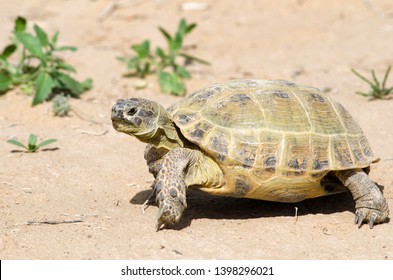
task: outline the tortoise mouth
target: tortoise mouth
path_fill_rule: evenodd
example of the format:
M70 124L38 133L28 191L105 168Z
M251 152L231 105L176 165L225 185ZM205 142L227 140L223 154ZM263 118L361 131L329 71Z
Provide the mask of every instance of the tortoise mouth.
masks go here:
M115 130L123 132L123 131L127 131L127 132L131 131L133 127L127 122L124 119L120 118L112 118L112 125Z

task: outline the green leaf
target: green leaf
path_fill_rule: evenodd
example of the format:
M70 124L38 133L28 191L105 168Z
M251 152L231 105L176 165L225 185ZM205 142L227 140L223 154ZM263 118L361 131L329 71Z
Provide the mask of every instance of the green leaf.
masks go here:
M36 145L37 149L42 147L48 145L57 141L56 139L49 139L47 140L46 140L42 142L38 145L37 146Z
M140 58L145 58L149 56L150 54L150 42L149 40L145 40L140 44L136 44L131 46L131 48L135 50Z
M77 48L73 46L61 46L63 47L55 48L55 51L77 51Z
M386 82L390 72L391 68L391 67L390 65L385 73L382 84L382 88L384 89L386 85ZM390 93L390 90L389 91Z
M359 73L354 69L351 69L352 72L361 79L367 83L371 86L373 86L372 82L370 81Z
M31 147L35 147L37 142L37 136L33 134L30 134L28 140L28 144L29 148Z
M174 95L181 96L179 95L184 95L185 91L185 85L182 79L177 75L173 73L172 76L172 89L170 93Z
M170 92L172 87L171 86L172 81L171 74L166 72L160 72L159 75L159 81L160 87L162 92L167 93L169 93Z
M71 93L72 96L77 97L82 93L85 91L85 90L81 83L80 83L68 75L61 72L57 72L56 75L56 77L59 82L62 86L61 88L66 89L68 89Z
M164 36L168 42L168 43L172 41L172 37L171 36L164 28L160 27L159 26L159 30Z
M138 68L138 66L140 62L139 58L135 56L128 60L127 64L127 68L130 70L137 70Z
M185 20L183 17L179 23L179 25L177 33L179 33L183 36L186 32L187 28L187 25Z
M15 44L11 44L7 46L6 46L1 55L1 56L3 59L7 59L10 56L16 51L17 47Z
M6 92L9 88L12 82L11 76L10 78L8 75L1 74L0 72L0 95L2 92Z
M167 59L166 58L166 56L162 48L158 47L156 49L156 54L163 60Z
M15 21L15 25L14 30L16 32L24 32L26 30L27 22L25 18L19 16Z
M28 33L15 33L16 38L20 41L23 45L32 55L41 59L43 58L42 46L38 38Z
M186 70L186 68L181 66L177 66L176 71L177 74L182 78L190 79L191 77L190 73Z
M193 56L189 55L185 53L179 53L179 55L191 61L195 61L202 64L209 65L211 64L209 62Z
M159 75L159 82L161 89L162 92L166 93L170 93L176 95L183 95L185 92L185 86L183 82L179 76L174 73L160 72Z
M57 69L61 69L71 72L76 73L76 69L72 66L61 61L60 60L57 64Z
M45 31L41 29L38 25L34 25L34 29L37 36L40 41L41 45L44 47L48 46L49 40L48 42L48 37Z
M7 141L7 143L15 145L19 147L21 147L27 150L28 150L28 147L27 147L22 143L20 141L13 139L11 139Z
M116 58L118 61L126 63L128 60L128 58L124 57L116 57Z
M181 34L182 38L183 37L187 34L191 32L197 25L198 24L194 23L187 25L186 20L184 19L182 19L179 24L178 30L177 32Z
M34 106L46 100L52 91L54 85L52 77L47 73L43 72L41 72L35 80L35 83L36 93L33 100L32 106Z
M87 79L81 83L81 85L84 91L90 90L93 86L93 80L91 79Z
M52 47L55 48L56 45L58 40L59 34L58 30L54 35L51 40Z
M193 29L197 27L197 24L195 23L191 23L193 24L188 25L186 29L186 33L184 34L186 34L190 33Z
M176 52L180 50L182 48L183 38L182 40L182 35L180 33L176 33L175 40L171 41L170 47L170 51L172 52Z

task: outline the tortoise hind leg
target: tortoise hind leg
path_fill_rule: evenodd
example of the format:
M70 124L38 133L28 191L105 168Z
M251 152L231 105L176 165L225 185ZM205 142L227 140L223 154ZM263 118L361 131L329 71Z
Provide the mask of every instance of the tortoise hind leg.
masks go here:
M349 170L336 171L335 174L340 181L350 190L355 201L356 205L355 223L360 227L363 222L368 222L371 229L375 223L382 223L387 220L389 213L388 205L382 193L375 183L374 183L362 169L351 169Z

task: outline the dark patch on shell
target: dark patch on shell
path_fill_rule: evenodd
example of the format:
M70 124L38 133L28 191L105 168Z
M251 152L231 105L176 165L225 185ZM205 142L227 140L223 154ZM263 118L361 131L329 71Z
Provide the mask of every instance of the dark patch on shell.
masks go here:
M211 125L210 125L206 123L200 123L196 125L195 124L194 130L190 132L190 137L195 140L199 142L201 142L202 139L204 139L206 133L211 130Z
M281 98L285 99L289 99L289 97L288 93L287 93L283 91L277 91L273 92L274 95Z
M215 92L211 91L206 91L202 92L199 92L197 96L193 99L193 101L198 103L202 103L206 102L209 98L215 94Z
M232 96L230 100L232 101L230 102L243 102L247 101L251 99L250 97L243 93L238 93L240 94L236 94Z
M305 170L307 166L307 161L304 159L300 164L298 159L293 159L288 162L288 167L298 170Z
M310 93L310 95L314 101L321 102L321 103L325 102L325 100L321 95L313 93Z
M220 153L217 157L217 161L218 160L222 162L225 161L226 158L227 157L221 154Z
M286 85L287 86L293 87L297 87L298 86L294 83L286 80L279 80L279 82Z
M299 176L304 174L304 171L306 163L305 159L300 165L298 159L293 159L288 162L288 167L289 167L296 170L297 171L291 171L287 173L287 176L293 176L291 175Z
M194 120L193 115L185 114L178 114L177 117L177 123L182 126L185 126L190 123Z
M272 156L270 157L268 157L265 161L265 170L268 172L275 172L276 161L276 157Z
M199 141L204 137L204 133L206 133L198 126L197 126L194 131L190 132L190 137L191 135L192 139Z
M347 148L345 144L345 142L343 146L342 142L338 142L334 143L334 151L336 159L344 166L349 166L353 164L351 157Z
M219 137L215 136L211 139L211 146L212 150L213 150L219 154L218 158L217 159L221 161L224 161L226 158L228 154L228 144L224 138L223 137Z
M316 170L323 170L328 168L329 166L329 164L327 160L322 161L316 160L314 160L313 163L313 169Z
M369 147L365 147L367 148L364 148L364 155L368 156L369 157L373 156L373 154L370 148Z
M240 176L240 177L236 179L235 188L235 195L241 197L248 193L250 189L250 186L247 180L244 176Z
M355 155L356 160L361 161L365 161L365 159L360 149L354 149L353 151L354 157Z
M190 132L190 134L191 138L199 142L202 140L205 135L205 131L201 128L201 124L197 124L194 128L194 130Z
M295 169L299 169L300 167L299 163L297 159L293 159L288 162L288 167Z
M248 169L252 168L255 162L256 158L256 150L253 150L252 147L244 146L244 147L238 150L236 154L236 159L240 161L242 163L242 167Z

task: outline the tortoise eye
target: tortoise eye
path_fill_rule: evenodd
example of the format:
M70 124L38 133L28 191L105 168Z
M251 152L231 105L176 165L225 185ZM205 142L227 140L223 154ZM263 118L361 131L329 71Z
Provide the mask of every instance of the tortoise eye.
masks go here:
M127 113L129 116L132 116L136 114L137 112L137 108L134 107L130 109Z

